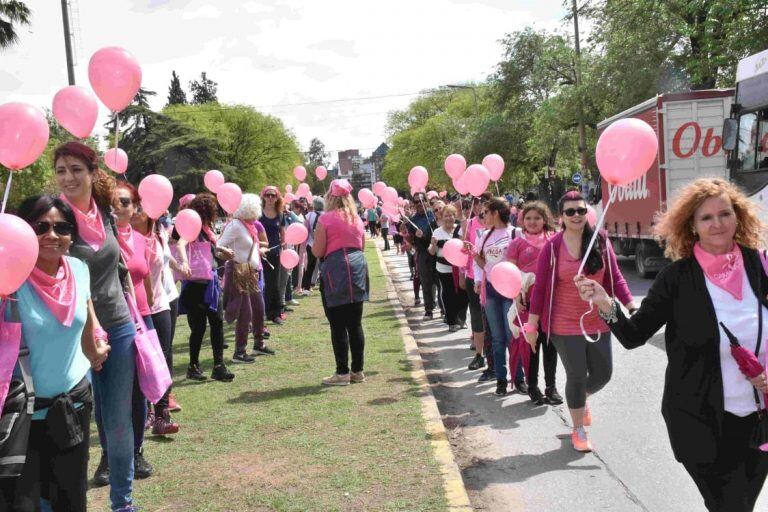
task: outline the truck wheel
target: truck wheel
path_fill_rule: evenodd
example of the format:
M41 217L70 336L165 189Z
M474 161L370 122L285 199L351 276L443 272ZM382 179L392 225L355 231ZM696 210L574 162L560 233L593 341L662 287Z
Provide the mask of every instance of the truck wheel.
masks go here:
M634 255L635 255L635 265L636 271L639 277L644 278L651 278L655 276L656 272L649 270L645 264L645 259L647 255L646 246L645 242L640 242L636 244Z

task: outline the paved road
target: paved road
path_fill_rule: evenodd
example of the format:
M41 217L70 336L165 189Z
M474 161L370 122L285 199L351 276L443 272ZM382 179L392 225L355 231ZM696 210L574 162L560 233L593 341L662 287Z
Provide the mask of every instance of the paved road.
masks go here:
M570 446L570 419L566 407L535 406L522 395L494 396L494 383L477 384L478 373L466 370L473 354L468 348L468 332L448 333L446 326L437 320L422 321L423 310L413 307L412 287L405 258L388 252L385 260L405 306L411 328L417 341L473 505L476 510L507 511L605 511L696 512L705 510L697 490L685 471L673 458L660 411L660 403L666 360L661 333L657 334L649 345L627 352L616 342L614 346L614 374L611 383L591 400L594 422L590 433L596 451L590 454L578 454ZM632 260L624 260L621 266L633 292L640 297L646 293L651 281L638 278L634 273ZM755 510L768 510L768 491L764 491ZM562 367L558 365L558 384L562 393L565 380Z

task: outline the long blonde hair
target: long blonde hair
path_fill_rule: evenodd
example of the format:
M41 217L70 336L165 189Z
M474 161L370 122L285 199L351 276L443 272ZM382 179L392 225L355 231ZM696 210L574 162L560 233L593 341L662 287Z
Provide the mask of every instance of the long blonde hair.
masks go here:
M338 210L347 223L352 224L358 216L358 211L351 194L343 196L334 196L329 191L325 197L325 213L335 210Z
M724 196L730 200L737 219L737 224L734 241L743 246L753 249L761 247L766 226L758 217L756 207L738 187L729 182L719 178L701 178L683 188L670 208L656 219L654 234L665 246L665 255L673 260L691 257L696 239L694 232L694 213L704 201L710 198Z

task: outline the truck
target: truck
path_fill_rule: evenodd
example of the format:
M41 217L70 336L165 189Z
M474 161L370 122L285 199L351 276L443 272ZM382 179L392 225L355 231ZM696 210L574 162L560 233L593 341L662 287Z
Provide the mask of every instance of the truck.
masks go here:
M724 119L729 117L735 89L716 89L679 93L661 94L599 123L597 127L599 133L617 120L631 117L643 120L653 128L658 138L658 157L644 176L617 190L615 200L607 210L603 227L607 232L617 253L626 256L633 256L637 273L642 277L650 277L668 263L653 235L653 228L657 214L666 210L667 203L679 189L699 177L728 177L726 152L723 147L722 134ZM601 179L602 204L606 205L612 186Z

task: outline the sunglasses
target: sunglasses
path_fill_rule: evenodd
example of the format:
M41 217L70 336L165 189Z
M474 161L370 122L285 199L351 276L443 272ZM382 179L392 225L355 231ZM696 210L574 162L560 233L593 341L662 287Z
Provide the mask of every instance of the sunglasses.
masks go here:
M570 208L563 210L563 214L568 217L572 217L578 214L579 216L583 216L587 214L588 210L584 207L579 207L581 208Z
M37 236L41 236L47 234L52 229L59 236L71 236L75 227L70 223L65 221L61 222L50 223L46 221L42 221L31 225Z
M127 207L131 205L132 204L132 200L129 198L125 198L121 197L120 199L119 197L119 202L122 207Z
M277 196L277 195L272 193L268 193L263 196L266 198L276 198Z

